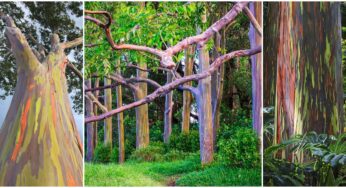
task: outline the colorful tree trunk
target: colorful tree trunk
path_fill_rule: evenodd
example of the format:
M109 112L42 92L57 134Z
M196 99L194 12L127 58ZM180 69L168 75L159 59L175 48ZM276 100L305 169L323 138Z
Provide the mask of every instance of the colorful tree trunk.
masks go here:
M189 133L190 125L190 117L191 109L192 97L190 92L185 90L183 92L183 104L182 123L182 129L181 129L183 133ZM193 46L189 46L185 51L185 57L184 76L192 75L191 74L193 73L194 57L195 51L195 47ZM192 84L193 83L189 82L183 85L187 86L191 86Z
M173 91L172 91L167 94L166 93L165 100L165 104L164 121L164 143L168 143L169 142L169 138L171 134L172 130L172 120L173 102ZM172 73L168 72L167 73L167 83L168 83L172 82L173 78L173 77Z
M65 70L67 62L67 58L64 52L64 45L60 43L57 35L53 35L52 40L52 50L44 60L40 62L29 45L25 37L9 17L4 17L7 26L5 34L11 50L16 60L17 68L17 83L11 104L0 132L0 185L24 185L28 186L32 185L61 186L82 186L83 166L83 150L70 105L67 88L67 83L65 75Z
M279 38L277 48L271 48L273 54L277 53L277 69L276 92L275 117L275 142L279 143L283 140L287 139L296 134L302 134L311 131L315 131L318 133L337 134L341 132L343 125L343 97L342 80L341 57L341 32L340 3L318 2L291 3L283 2L281 3L270 3L269 7L273 6L277 7L276 12L277 19L279 27ZM282 157L290 158L294 157L284 153Z
M95 125L94 130L94 134L93 138L94 140L93 142L95 143L93 144L95 148L96 147L98 143L98 123L100 122L95 122L94 127ZM94 115L97 115L98 113L98 108L97 104L94 104L93 108L94 112ZM98 78L96 78L94 85L95 88L99 87L99 83L100 79ZM97 90L94 92L94 96L96 97L97 100L99 97L99 90Z
M86 126L86 132L87 146L86 161L92 161L92 160L94 156L95 140L94 136L95 132L94 129L96 128L95 126L95 122L91 123L87 123ZM86 99L85 102L86 117L87 116L93 116L94 114L93 108L93 104L91 100ZM85 85L89 88L91 88L91 81L92 80L88 79L86 80L85 81Z
M123 114L122 112L117 114L118 126L118 144L119 162L120 164L124 163L125 159L125 149L124 130L124 123ZM116 94L117 104L117 108L121 107L123 105L122 100L122 86L120 85L116 87ZM119 67L117 70L117 74L120 74L120 60L118 60L117 65Z
M211 94L211 78L210 76L206 78L199 80L198 87L198 95L196 95L197 106L198 110L199 130L200 141L200 145L201 163L204 164L210 164L213 160L213 128L212 117ZM206 46L200 47L199 58L199 71L201 72L209 68L209 53Z
M258 53L258 54L251 56L251 60L252 82L252 109L253 127L260 139L261 140L262 135L263 117L262 113L263 109L263 97L262 93L263 85L262 80L263 82L262 75L263 71L261 58L263 53ZM262 45L262 38L254 28L253 24L250 24L249 36L251 48ZM256 19L261 26L262 20L262 2L254 2L249 4L250 10Z
M104 144L109 145L112 147L112 117L110 117L104 120ZM105 92L104 97L104 103L107 109L108 110L112 110L112 90L110 89L105 89L104 92ZM105 78L104 79L104 85L110 85L111 83L111 79Z
M264 71L263 78L263 103L264 107L274 106L275 104L276 83L277 59L277 50L274 54L272 49L278 49L279 42L279 17L277 12L279 7L279 3L269 3L268 9L264 21L266 23L264 29L263 27L264 43L263 48L264 52L263 59L263 67Z
M136 148L141 148L146 147L149 143L149 127L148 108L148 104L145 104L140 106L136 107ZM139 89L140 90L135 92L135 99L136 101L146 97L147 93L147 83L138 83ZM137 70L137 77L142 78L147 78L147 72L139 70ZM144 63L138 63L140 64L138 66L142 69L147 69L147 65Z

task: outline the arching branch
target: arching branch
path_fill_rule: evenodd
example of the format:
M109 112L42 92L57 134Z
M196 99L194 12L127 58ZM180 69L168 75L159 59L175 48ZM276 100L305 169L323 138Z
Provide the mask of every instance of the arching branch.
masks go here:
M253 25L255 29L260 36L262 36L262 29L260 25L257 21L256 19L248 7L245 7L243 10L245 14L246 14Z
M87 117L85 119L85 123L99 121L112 116L116 114L135 107L151 102L155 99L159 97L163 96L170 92L172 90L185 83L190 81L203 79L209 76L216 71L217 71L221 64L235 57L246 56L250 56L258 53L261 52L261 46L260 46L253 49L235 51L217 58L210 66L207 70L200 73L180 78L155 90L154 92L142 99L129 104L125 105L121 107L102 114L97 116Z
M103 11L92 11L86 10L85 13L90 14L102 14L108 17L108 24L105 24L101 21L95 18L88 16L85 17L85 19L93 22L99 26L104 29L107 39L111 46L115 50L126 49L131 50L144 51L155 55L161 58L160 62L161 66L166 68L173 69L176 65L174 62L172 57L177 53L184 49L191 44L195 44L199 43L202 45L208 40L216 33L235 19L236 17L243 9L247 4L247 2L240 2L235 4L231 10L227 14L201 34L191 37L185 39L173 46L169 48L164 51L149 47L129 44L124 44L116 45L111 35L110 24L112 20L109 13L107 14Z

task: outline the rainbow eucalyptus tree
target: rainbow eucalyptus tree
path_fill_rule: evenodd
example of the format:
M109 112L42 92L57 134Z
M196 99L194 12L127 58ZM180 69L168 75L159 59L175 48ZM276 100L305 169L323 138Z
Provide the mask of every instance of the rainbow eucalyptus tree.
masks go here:
M65 75L66 67L69 63L64 51L75 46L82 44L82 38L67 42L61 43L57 34L53 34L51 38L50 52L46 55L30 47L24 35L16 25L11 17L4 15L0 15L6 26L5 34L8 48L15 58L17 71L17 83L11 104L0 132L0 185L20 185L81 186L83 173L82 168L83 159L82 161L83 150L72 112L68 96L67 85L67 81Z
M253 127L259 137L262 137L263 115L262 117L263 101L263 97L262 93L263 85L262 72L263 74L262 59L261 61L262 54L260 53L255 55L251 56L251 61L252 83L252 109ZM254 24L262 23L262 2L254 2L249 4L249 9L245 7L245 11L248 15L248 16L257 21L250 24L249 37L250 41L250 45L253 49L253 47L261 45L262 41L262 32L255 29L261 27L261 25L255 27ZM248 14L251 10L252 14Z
M268 20L267 25L275 25L278 30L277 44L267 51L265 56L271 56L271 54L275 54L277 65L275 115L275 143L279 143L283 140L287 139L296 134L303 134L309 131L313 131L335 135L341 132L344 123L343 116L343 97L341 59L341 28L340 3L320 2L306 2L302 3L292 2L268 3L268 15L272 15L273 19ZM296 156L283 152L282 157L290 159ZM298 160L302 159L299 155Z

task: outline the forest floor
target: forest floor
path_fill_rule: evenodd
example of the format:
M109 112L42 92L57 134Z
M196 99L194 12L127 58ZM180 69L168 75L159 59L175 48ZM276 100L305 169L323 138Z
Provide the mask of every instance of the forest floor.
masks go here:
M241 186L261 186L261 169L249 169L229 168L219 165L213 165L203 168L200 164L198 158L188 158L184 160L165 162L140 162L128 161L121 165L113 163L105 164L85 163L85 185L88 186L176 186Z

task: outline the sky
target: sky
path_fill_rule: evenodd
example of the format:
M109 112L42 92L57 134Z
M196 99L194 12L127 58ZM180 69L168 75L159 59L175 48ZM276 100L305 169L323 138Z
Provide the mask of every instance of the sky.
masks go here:
M3 100L0 99L0 107L1 105L0 112L0 128L1 128L12 100L12 96L8 96ZM77 128L80 134L81 138L83 138L83 137L84 115L78 113L72 109L74 118L77 125ZM17 6L21 8L23 11L25 15L25 19L29 21L32 21L29 19L30 11L26 8L27 7L20 2L17 2ZM83 18L81 17L78 18L70 13L69 11L68 13L70 16L75 22L77 27L82 28L83 26ZM74 61L73 51L72 49L69 55L68 53L68 58L70 61ZM73 105L72 100L72 95L69 96L71 106ZM4 90L0 88L0 93L4 93ZM39 26L38 23L33 23L38 26ZM82 3L81 6L82 8Z

